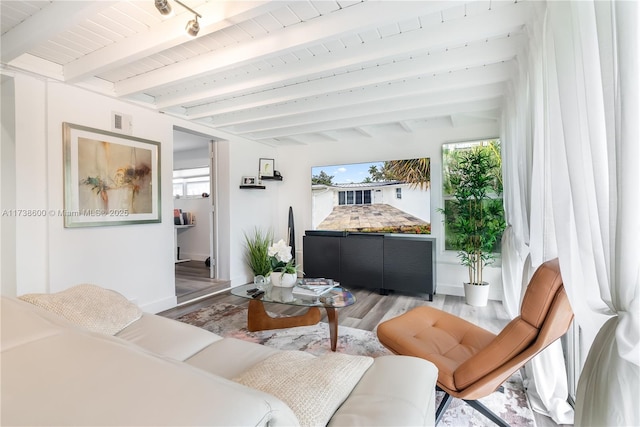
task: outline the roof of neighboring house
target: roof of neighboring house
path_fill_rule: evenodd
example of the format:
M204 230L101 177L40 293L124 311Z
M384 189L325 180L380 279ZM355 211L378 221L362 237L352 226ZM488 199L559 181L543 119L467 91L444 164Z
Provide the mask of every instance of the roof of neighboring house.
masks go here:
M339 189L350 188L369 188L390 186L404 184L406 183L403 181L383 181L379 182L373 182L351 183L338 183L330 185L318 184L312 185L312 189L335 188Z

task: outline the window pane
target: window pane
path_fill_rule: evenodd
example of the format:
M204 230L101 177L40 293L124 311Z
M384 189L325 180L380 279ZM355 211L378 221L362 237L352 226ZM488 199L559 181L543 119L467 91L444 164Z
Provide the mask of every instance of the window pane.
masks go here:
M502 200L499 195L502 193L501 154L500 139L493 139L491 140L480 140L456 143L443 144L443 195L445 196L444 207L445 212L455 212L452 208L454 201L450 195L454 194L456 190L456 183L450 179L450 171L457 163L461 158L461 153L467 152L474 149L487 153L488 157L492 162L490 187L487 191L482 202L483 209L487 212L492 212L495 214L488 217L493 219L487 223L487 227L504 216L504 212L502 206ZM451 223L457 219L445 217L444 225L445 239L445 250L458 250L459 248L453 240L454 234L450 231ZM498 236L496 241L493 245L492 252L500 253L501 249L500 241L502 236Z
M210 186L208 181L200 181L198 182L187 182L186 185L187 196L198 196L204 193L210 193Z
M173 171L173 178L198 177L209 176L209 167L204 167L202 168L196 168L176 170Z
M364 193L364 204L371 204L371 190L365 190Z
M345 205L346 202L345 197L345 193L344 191L340 191L338 195L339 199L339 205Z
M184 195L184 188L182 183L174 183L173 186L173 195L174 197L179 196L181 196L180 197Z
M363 191L361 190L359 190L355 192L356 199L355 202L357 204L362 204L363 202Z
M347 198L347 204L354 204L354 192L352 191L348 191L346 192Z
M400 188L396 188L396 198L398 199L402 199L402 189Z

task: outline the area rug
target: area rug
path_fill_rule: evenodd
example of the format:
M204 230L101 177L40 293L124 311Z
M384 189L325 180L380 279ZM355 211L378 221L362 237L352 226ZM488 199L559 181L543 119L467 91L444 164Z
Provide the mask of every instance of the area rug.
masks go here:
M217 303L182 316L176 320L203 328L219 335L257 343L284 350L300 350L319 355L330 352L329 332L328 324L321 322L316 325L254 332L249 332L246 328L247 308L224 303ZM497 414L513 427L523 426L535 426L534 416L523 388L521 375L518 371L504 385L504 393L498 392L479 400ZM374 332L339 325L337 351L348 354L377 357L392 354L380 344ZM438 426L479 426L494 426L490 421L460 400L454 398ZM443 396L443 392L436 392L436 408ZM270 312L274 317L278 316Z

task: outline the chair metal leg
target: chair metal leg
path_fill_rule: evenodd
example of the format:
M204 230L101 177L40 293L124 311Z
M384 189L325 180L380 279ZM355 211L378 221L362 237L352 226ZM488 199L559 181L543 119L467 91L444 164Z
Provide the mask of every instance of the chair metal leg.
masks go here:
M510 427L510 425L479 401L475 400L468 400L462 399L463 401L486 417L500 427ZM437 426L451 402L453 397L436 385L436 390L444 392L444 396L439 406L436 411L435 424ZM500 386L496 391L504 393L504 387Z
M501 427L510 427L510 425L479 401L475 400L464 400L466 403L496 424Z
M437 426L442 417L446 411L453 398L452 396L445 392L444 396L439 406L436 411L435 424ZM441 391L442 390L438 387L437 386L437 390Z

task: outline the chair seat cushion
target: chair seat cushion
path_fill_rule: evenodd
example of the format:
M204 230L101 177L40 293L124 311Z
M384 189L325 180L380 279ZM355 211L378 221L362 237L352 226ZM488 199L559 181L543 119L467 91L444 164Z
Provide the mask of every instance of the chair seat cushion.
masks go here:
M416 307L404 314L380 324L377 329L378 338L383 345L395 353L423 358L435 364L439 369L438 382L443 386L451 390L457 390L454 379L454 373L457 368L468 359L476 354L490 343L497 336L488 331L449 313L430 307Z

